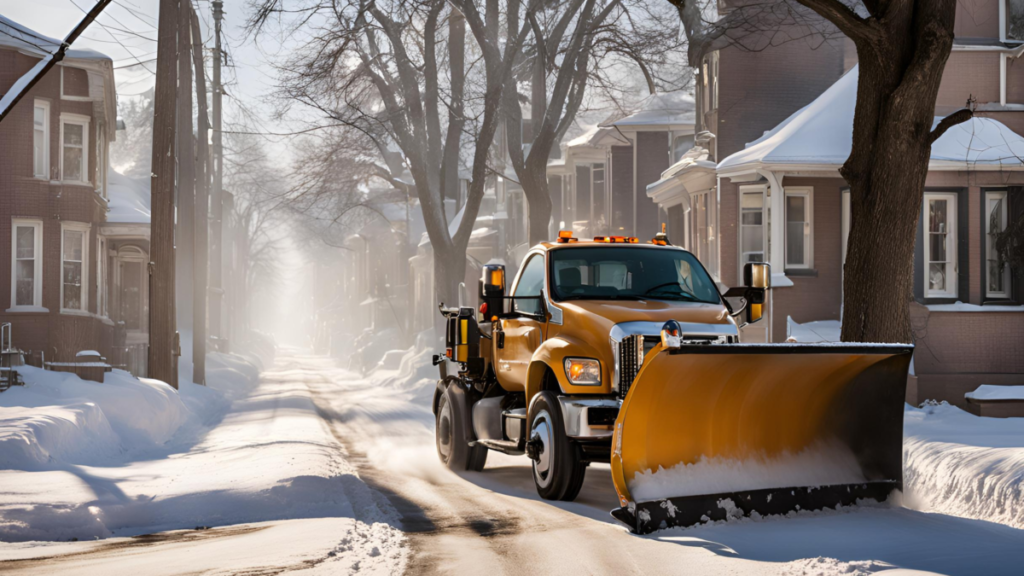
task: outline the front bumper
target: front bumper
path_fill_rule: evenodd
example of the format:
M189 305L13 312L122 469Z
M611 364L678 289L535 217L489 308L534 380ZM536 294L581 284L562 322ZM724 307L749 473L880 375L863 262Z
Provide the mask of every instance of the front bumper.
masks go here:
M611 439L613 432L615 420L622 403L621 399L604 397L599 398L580 396L560 396L559 400L566 429L566 435L571 438L579 440L592 440Z

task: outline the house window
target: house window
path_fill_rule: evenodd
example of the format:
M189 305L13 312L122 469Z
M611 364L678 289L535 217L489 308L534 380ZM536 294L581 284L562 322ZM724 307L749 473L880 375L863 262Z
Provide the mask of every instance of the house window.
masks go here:
M606 212L606 185L605 164L593 164L591 173L592 177L592 191L594 222L592 228L595 235L602 235L606 234L607 223Z
M73 182L82 183L87 182L88 174L88 133L89 122L87 117L72 115L61 115L61 140L62 144L61 163L61 179L66 182Z
M749 262L765 262L765 225L764 200L765 196L763 187L741 187L741 212L740 216L741 246L741 266Z
M924 271L925 297L957 297L956 274L956 194L926 193L924 199Z
M996 249L996 237L1007 227L1007 191L995 191L985 193L985 204L986 260L987 266L986 289L986 297L993 298L1008 298L1010 293L1010 270Z
M812 240L813 226L812 222L813 208L813 201L812 188L786 188L785 193L786 222L785 237L785 265L787 269L793 268L804 269L813 267Z
M34 144L34 168L33 173L36 178L49 179L50 175L49 149L49 121L50 105L47 101L36 100L34 106L33 118L34 128L33 140Z
M83 69L66 66L62 66L61 85L62 98L75 100L82 99L88 99L89 95L89 73Z
M76 311L85 312L88 297L87 282L88 270L87 266L88 240L88 227L80 225L66 225L62 231L62 269L61 302L62 311Z
M14 220L12 224L12 244L13 248L12 267L12 308L25 307L42 307L42 291L41 287L42 277L42 221Z
M1002 22L1003 35L1002 40L1019 41L1024 41L1024 0L1004 0L1000 6L1000 19Z
M97 270L96 272L97 308L96 312L101 316L107 317L107 303L106 276L107 267L106 264L107 257L106 250L106 240L102 237L98 237L98 251L96 260Z

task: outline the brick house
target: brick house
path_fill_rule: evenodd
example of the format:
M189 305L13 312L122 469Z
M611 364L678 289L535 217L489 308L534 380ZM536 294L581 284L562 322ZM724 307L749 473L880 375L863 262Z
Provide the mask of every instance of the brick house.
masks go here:
M707 55L703 64L704 82L697 92L699 144L646 191L671 216L674 206L689 216L677 224L669 217L670 235L694 251L705 245L721 265L710 267L724 286L737 285L744 262L767 261L773 265L773 291L766 321L743 330L746 341L785 341L790 322L840 321L842 313L842 279L849 222L848 187L837 171L850 151L856 88L856 53L850 41L838 40L814 46L799 40L752 52L727 45ZM923 201L916 245L912 315L917 351L907 399L913 403L930 397L964 405L964 393L982 384L1024 384L1024 358L1019 349L1024 340L1023 271L1009 270L993 251L992 235L1024 207L1024 64L1018 60L1024 49L1024 38L1006 0L984 0L957 7L956 38L937 101L937 118L963 106L971 94L977 101L977 118L950 131L934 145ZM707 208L715 211L703 228L694 226L692 215L703 208L694 200L705 194L718 199Z
M12 323L14 346L25 350L28 362L74 362L78 351L97 350L109 359L117 338L115 324L109 313L107 241L101 233L108 208L108 148L116 132L116 101L112 60L95 51L71 49L66 58L35 85L0 125L0 280L0 299L8 304L0 308L0 322ZM59 43L0 16L0 91L4 92Z

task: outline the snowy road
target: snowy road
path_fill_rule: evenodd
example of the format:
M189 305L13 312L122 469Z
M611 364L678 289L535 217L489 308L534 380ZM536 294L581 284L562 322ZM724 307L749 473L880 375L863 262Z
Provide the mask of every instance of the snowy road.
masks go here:
M336 368L330 360L304 356L281 356L252 395L236 401L222 422L187 451L171 458L190 463L176 468L168 463L144 479L132 474L132 465L118 474L116 484L135 499L132 482L143 482L149 493L178 484L175 469L195 474L198 466L218 466L219 491L179 493L169 506L193 506L188 519L200 523L204 506L216 513L209 530L179 530L142 537L121 537L91 542L6 544L0 550L0 572L20 574L66 573L159 574L396 573L529 574L873 574L897 568L952 574L1019 574L1024 561L1024 531L998 524L887 506L719 524L637 537L628 533L607 515L616 502L606 466L592 466L578 502L553 504L537 498L526 460L492 454L484 472L456 475L441 467L435 457L427 387L395 385L379 374L368 380ZM243 504L248 513L216 505L223 497ZM174 517L155 503L153 509Z

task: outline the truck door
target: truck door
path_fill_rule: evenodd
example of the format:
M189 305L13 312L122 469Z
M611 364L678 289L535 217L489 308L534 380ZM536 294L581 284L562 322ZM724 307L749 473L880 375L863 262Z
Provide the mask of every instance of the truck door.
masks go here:
M534 254L528 258L512 292L512 310L522 315L518 318L501 320L504 341L499 335L494 354L497 359L497 375L499 382L505 390L514 391L525 390L529 364L533 354L543 341L546 321L543 315L544 308L540 299L545 277L545 258L543 254Z

